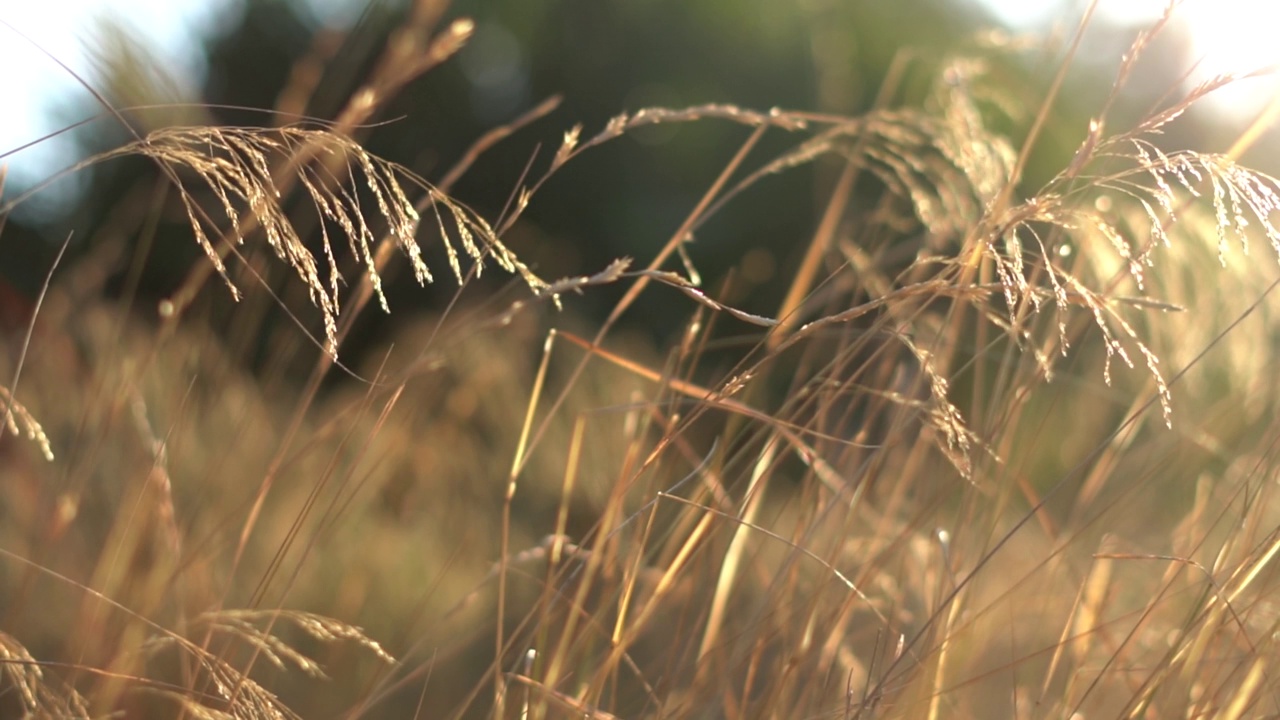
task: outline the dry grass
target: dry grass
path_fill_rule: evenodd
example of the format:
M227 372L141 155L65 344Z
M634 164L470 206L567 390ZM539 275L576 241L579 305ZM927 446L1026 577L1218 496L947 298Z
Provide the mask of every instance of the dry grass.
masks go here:
M208 264L190 275L154 327L95 297L91 263L53 283L21 351L5 359L5 428L35 443L1 445L7 474L0 488L0 711L17 716L256 718L393 716L539 718L744 717L1266 717L1279 713L1274 676L1279 505L1274 503L1277 394L1268 381L1277 335L1266 308L1277 264L1247 259L1250 241L1280 251L1277 182L1225 156L1160 148L1160 131L1227 77L1198 88L1130 128L1109 132L1113 102L1165 19L1135 41L1109 99L1065 170L1030 193L1020 178L1060 83L1054 83L1021 150L987 128L986 57L960 57L939 70L938 88L923 109L882 108L856 118L711 106L621 115L588 140L572 128L546 169L529 177L504 218L488 222L449 194L454 180L493 143L553 108L551 103L486 136L435 186L365 151L355 136L391 93L456 52L471 31L464 21L431 35L439 15L422 4L335 124L325 127L161 129L93 162L133 153L152 158L171 180ZM500 240L550 177L581 154L647 124L717 120L745 125L751 134L660 252L638 269L628 259L583 276L544 283ZM743 192L824 157L843 167L804 259L774 316L745 312L702 288L687 243ZM238 297L256 265L248 249L260 241L298 276L319 313L324 345L294 351L313 367L303 388L277 387L246 373L223 339L182 320L208 272L218 272ZM433 279L417 245L426 212L461 285L489 261L527 281L530 298L474 305L413 324L330 394L318 390L365 305L397 248L421 283ZM615 325L655 283L676 287L692 301L681 340L659 351L620 334ZM585 329L544 302L613 282L630 286L605 323ZM764 132L791 133L793 150L758 162L752 155ZM721 324L757 329L749 348L724 344ZM301 237L295 205L314 211L318 237ZM394 59L410 45L428 50L408 75ZM880 193L870 206L850 199L870 182ZM352 267L361 277L352 292L339 294Z

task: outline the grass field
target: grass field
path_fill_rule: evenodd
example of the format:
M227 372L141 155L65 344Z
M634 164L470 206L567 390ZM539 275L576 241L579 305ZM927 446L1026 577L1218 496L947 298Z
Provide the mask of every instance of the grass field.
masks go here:
M203 258L158 308L103 293L103 268L147 242L148 214L83 260L56 265L24 321L5 325L0 388L9 428L0 446L0 716L252 718L1241 718L1279 715L1277 449L1276 329L1270 296L1280 278L1277 181L1236 163L1250 136L1224 155L1161 146L1161 131L1229 77L1189 91L1127 127L1107 115L1166 18L1137 38L1072 160L1040 188L1022 179L1075 52L1010 138L996 132L985 54L949 58L923 107L880 107L856 118L713 105L622 114L602 128L569 128L558 151L532 166L502 217L484 217L452 194L455 181L492 145L553 109L548 103L481 138L435 183L364 150L359 133L409 81L451 59L474 29L466 19L436 29L411 16L400 32L433 38L415 56L394 40L340 115L329 121L258 128L160 128L70 171L128 156L148 157L168 179L156 211L187 219ZM545 183L583 154L653 123L711 123L743 140L657 253L560 279L541 277L506 238ZM769 315L738 309L759 273L750 256L718 287L703 285L684 244L772 176L816 163L832 170L814 232L778 283L784 301ZM394 266L422 282L459 284L449 309L402 324L392 341L349 364L342 350L359 318L385 304L380 279ZM663 347L625 325L656 291L688 299L677 339ZM574 302L607 286L625 291L603 322L584 319ZM206 322L207 297L240 297L230 323ZM481 269L514 279L498 294L468 292ZM758 147L769 133L790 137L791 150L767 157ZM0 195L0 220L26 198ZM291 325L263 322L275 308L288 308Z

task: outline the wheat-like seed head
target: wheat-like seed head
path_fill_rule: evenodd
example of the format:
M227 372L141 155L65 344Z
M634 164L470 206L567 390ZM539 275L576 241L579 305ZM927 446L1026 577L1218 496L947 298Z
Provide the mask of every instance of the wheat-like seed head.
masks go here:
M1107 355L1103 378L1110 384L1110 363L1116 357L1132 368L1131 350L1136 350L1155 380L1166 424L1171 424L1172 398L1157 357L1122 311L1135 305L1117 296L1116 283L1126 275L1140 295L1146 288L1146 271L1155 266L1156 255L1179 241L1190 242L1202 227L1195 223L1180 238L1178 231L1193 205L1208 196L1214 214L1218 259L1224 266L1233 238L1244 254L1249 254L1249 229L1255 224L1275 251L1280 255L1280 232L1270 218L1280 207L1280 183L1273 177L1241 166L1226 156L1188 151L1164 153L1138 131L1092 141L1089 157L1050 183L1041 193L1004 213L997 225L1001 230L985 239L985 252L994 264L1014 320L1013 309L1026 304L1041 309L1040 291L1048 290L1058 311L1082 304L1088 309L1103 337ZM1060 265L1061 257L1082 252L1093 277L1079 277ZM1047 288L1030 280L1024 258L1029 255L1023 241L1029 239ZM1058 323L1061 350L1066 351L1066 323L1060 311ZM1110 166L1093 174L1076 174L1104 160ZM1118 258L1119 274L1107 272Z
M38 446L46 459L52 461L54 457L49 439L41 425L25 406L14 398L8 388L0 385L0 406L5 408L6 413L0 428L6 429L14 435L24 434Z
M27 717L70 718L89 718L90 714L86 701L73 687L61 691L50 686L46 680L40 664L20 642L0 631L0 678L5 694L15 694Z
M194 619L195 624L208 626L215 631L228 634L256 649L272 664L283 671L289 663L310 676L323 679L327 677L319 664L267 630L261 629L258 624L271 622L277 619L285 621L297 627L316 640L328 643L344 640L353 642L388 664L395 664L395 659L384 650L381 645L367 636L362 629L335 619L307 612L287 610L259 610L230 609L204 614Z
M307 287L312 301L322 313L328 352L335 355L343 279L334 250L333 228L346 239L349 251L363 266L385 312L389 310L372 248L379 236L372 223L375 215L381 218L387 236L401 249L420 285L435 280L423 259L416 237L420 223L419 209L431 209L456 281L463 282L462 254L475 261L477 275L489 259L506 271L520 275L536 292L547 286L506 247L485 219L401 166L371 155L352 139L328 130L291 127L272 129L225 127L184 127L161 130L98 159L136 153L155 159L172 171L196 241L237 299L241 294L228 274L223 253L209 235L219 231L193 192L182 181L192 173L206 186L229 223L223 238L236 245L243 244L249 231L259 227L276 256L288 264ZM282 205L286 192L279 189L296 181L319 215L321 261L300 237ZM406 181L427 194L415 207L403 186ZM371 195L377 210L363 207L361 194Z
M312 637L326 643L342 640L354 642L388 664L396 661L358 627L330 618L307 612L279 610L238 610L231 609L205 613L193 619L193 627L206 627L213 631L236 639L253 649L268 662L283 670L291 666L312 677L326 678L319 664L259 624L269 624L278 620L294 625ZM270 720L294 720L299 717L275 695L228 661L176 635L162 633L145 642L144 651L152 656L171 647L195 659L211 684L214 697L227 704L224 711L212 708L190 695L165 691L158 693L174 700L197 717L222 718L247 718Z

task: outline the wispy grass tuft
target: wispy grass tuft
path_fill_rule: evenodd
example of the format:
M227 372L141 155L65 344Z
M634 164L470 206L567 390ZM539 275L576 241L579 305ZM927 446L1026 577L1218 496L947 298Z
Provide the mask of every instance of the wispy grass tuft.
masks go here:
M50 461L55 459L49 439L40 423L23 405L13 398L10 392L6 387L0 386L0 403L7 409L3 424L3 428L15 436L24 435L36 444L46 459Z
M10 635L0 632L0 694L16 702L26 717L58 717L82 719L91 717L87 702L74 688L51 685L47 680L41 663L35 659L25 647Z
M198 244L236 297L240 296L209 233L218 232L194 194L180 180L186 173L194 174L214 196L230 224L229 239L242 245L249 228L260 227L276 256L293 268L322 314L330 354L337 352L337 325L343 281L331 236L331 228L345 238L352 256L362 264L384 311L389 311L372 249L378 235L369 223L375 215L383 221L387 233L409 261L415 279L422 285L435 279L421 256L417 238L421 219L402 183L426 193L426 199L457 282L464 280L459 251L475 262L478 275L487 259L505 270L520 275L535 292L547 286L504 245L483 218L400 166L370 155L356 142L331 131L293 127L273 129L198 127L160 130L97 160L125 154L142 154L169 166L179 179L180 194ZM289 174L303 187L310 202L321 216L321 260L297 234L282 204L279 175ZM365 208L360 196L366 191L373 199L373 208ZM250 213L246 227L242 207ZM323 161L298 160L314 156Z

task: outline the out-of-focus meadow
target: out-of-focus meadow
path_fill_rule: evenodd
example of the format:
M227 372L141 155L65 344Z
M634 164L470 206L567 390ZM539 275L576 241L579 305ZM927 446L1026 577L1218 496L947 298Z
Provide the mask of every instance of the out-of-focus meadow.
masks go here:
M351 28L319 28L288 1L256 0L208 41L205 87L187 98L127 35L104 26L95 106L66 109L87 160L66 172L84 186L55 217L35 211L42 188L6 188L0 198L0 403L10 422L0 442L0 715L7 717L1056 718L1262 717L1276 715L1277 533L1274 285L1280 277L1279 187L1266 172L1267 116L1230 136L1196 106L1233 77L1184 86L1178 6L1140 28L1069 16L1050 37L1010 36L963 3L594 2L375 2Z

